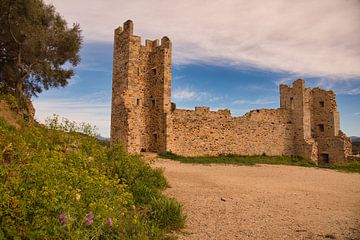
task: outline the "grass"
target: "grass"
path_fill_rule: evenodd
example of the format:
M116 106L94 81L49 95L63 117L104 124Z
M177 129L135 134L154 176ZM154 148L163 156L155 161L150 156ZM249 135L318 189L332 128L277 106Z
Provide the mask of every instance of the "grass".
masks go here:
M181 207L176 200L172 198L162 197L160 198L154 198L152 201L152 206L153 204L155 210L152 213L153 218L157 219L158 222L160 226L161 227L168 230L175 229L179 229L183 227L185 223L185 219L182 213L182 209Z
M160 157L179 161L183 163L187 163L210 164L227 164L248 165L265 164L280 165L284 165L307 166L317 166L312 162L307 160L300 157L280 156L267 156L263 155L257 156L241 156L235 155L213 156L189 157L180 156L169 152L159 153Z
M164 152L159 154L160 158L170 159L185 163L210 164L227 164L246 165L248 166L260 164L281 165L286 165L308 167L326 168L348 172L360 173L360 162L355 161L351 162L335 164L330 166L318 166L313 162L300 157L294 156L267 156L263 155L257 156L240 156L236 155L214 156L186 157L177 155L173 153L169 152Z
M320 168L326 168L331 169L348 172L360 173L360 162L358 161L350 161L350 162L334 164L335 165L325 166L320 166Z

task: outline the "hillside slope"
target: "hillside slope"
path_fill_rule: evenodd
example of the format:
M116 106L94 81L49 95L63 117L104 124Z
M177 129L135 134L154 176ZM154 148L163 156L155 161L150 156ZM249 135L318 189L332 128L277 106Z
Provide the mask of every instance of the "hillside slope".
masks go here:
M167 231L182 227L184 220L181 210L181 206L174 200L165 197L161 194L161 190L167 188L167 183L160 170L154 170L145 162L138 157L125 154L119 146L109 149L101 144L96 138L73 132L67 133L29 124L25 124L17 114L12 115L7 108L1 107L0 120L0 239L11 239L15 238L30 239L165 239Z

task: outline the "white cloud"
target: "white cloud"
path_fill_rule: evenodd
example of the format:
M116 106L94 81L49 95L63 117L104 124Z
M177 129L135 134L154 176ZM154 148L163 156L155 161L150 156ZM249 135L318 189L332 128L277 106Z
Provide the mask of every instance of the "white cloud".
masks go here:
M222 100L222 97L215 96L208 92L203 91L195 90L188 86L183 86L185 87L179 87L174 89L172 93L172 100L179 101L179 102L184 101L210 102L214 102Z
M307 0L299 1L277 0L268 1L258 0L214 0L210 1L202 0L193 1L189 0L178 1L172 0L139 0L135 1L115 0L100 1L96 0L47 0L55 5L58 11L70 22L79 22L83 28L86 40L113 42L113 29L128 19L134 20L136 34L152 39L167 35L173 40L174 63L179 64L185 64L197 62L202 62L214 64L227 64L235 67L250 68L256 67L276 71L285 71L303 75L343 77L335 80L341 80L350 77L357 77L359 82L360 70L360 1L354 0Z
M233 104L240 105L268 105L278 103L278 100L274 98L257 98L259 99L249 100L236 100L232 102Z
M175 100L190 100L196 98L198 96L196 92L187 88L178 88L173 91L172 96L174 99Z
M174 75L176 76L172 76L172 80L180 80L185 78L185 76L181 75Z

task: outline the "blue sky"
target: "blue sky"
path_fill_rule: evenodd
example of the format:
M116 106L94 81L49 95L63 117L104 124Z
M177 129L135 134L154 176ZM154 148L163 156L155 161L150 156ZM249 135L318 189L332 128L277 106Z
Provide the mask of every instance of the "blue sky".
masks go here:
M279 95L278 86L281 82L290 84L298 78L305 78L307 87L320 87L334 90L337 94L338 109L341 115L341 128L346 134L360 136L360 45L360 5L359 1L337 1L309 0L290 4L285 0L263 1L212 1L204 6L203 2L176 1L86 1L80 0L75 3L65 0L49 0L70 23L79 22L83 30L84 44L81 51L82 63L76 69L76 74L66 88L50 90L41 94L34 102L37 111L36 117L41 121L55 113L79 122L84 121L97 126L101 135L108 137L110 125L111 87L113 42L113 29L129 18L135 23L135 33L145 39L153 39L168 35L173 43L172 101L176 103L178 108L188 108L192 109L196 106L208 106L212 109L229 108L233 115L241 115L252 109L279 107Z

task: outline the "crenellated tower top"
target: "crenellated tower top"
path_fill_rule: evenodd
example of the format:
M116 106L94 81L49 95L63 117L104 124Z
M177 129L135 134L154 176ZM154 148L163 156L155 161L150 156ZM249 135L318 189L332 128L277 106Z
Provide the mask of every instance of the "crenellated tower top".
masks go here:
M134 26L132 20L128 20L122 24L124 25L119 27L115 29L115 37L121 35L126 38L128 38L133 37L136 42L142 47L147 49L150 51L156 51L157 47L171 49L171 43L170 39L166 36L162 37L161 40L157 39L153 40L146 39L145 41L145 45L141 45L141 37L139 36L134 35Z

